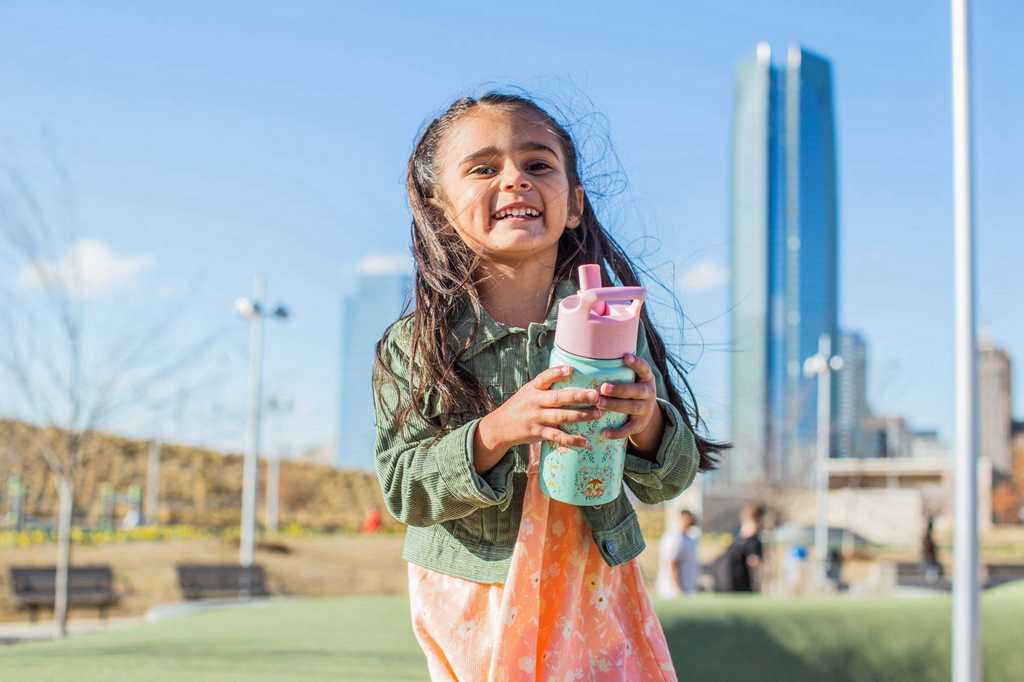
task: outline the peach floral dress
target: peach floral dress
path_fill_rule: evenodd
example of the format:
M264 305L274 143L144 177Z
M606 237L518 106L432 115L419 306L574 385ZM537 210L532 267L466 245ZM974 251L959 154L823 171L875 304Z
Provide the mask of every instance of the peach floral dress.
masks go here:
M431 680L477 682L613 680L634 682L677 680L663 631L653 609L636 559L615 567L608 567L594 543L580 508L552 500L540 491L537 473L539 446L531 445L528 480L519 532L506 584L485 584L443 574L409 563L409 585L412 621L415 636L426 655Z

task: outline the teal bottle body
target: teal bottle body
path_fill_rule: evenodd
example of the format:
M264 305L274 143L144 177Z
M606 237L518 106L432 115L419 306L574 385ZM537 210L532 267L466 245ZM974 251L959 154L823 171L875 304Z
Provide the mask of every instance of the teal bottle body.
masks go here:
M596 506L616 500L621 490L625 458L626 439L608 439L601 434L604 429L621 427L628 420L628 415L617 412L607 412L599 419L562 426L564 431L585 436L591 445L589 449L553 445L548 441L542 441L539 468L540 489L552 499L579 506ZM568 378L555 383L551 388L588 388L598 390L603 383L633 383L636 375L621 359L594 359L572 354L555 345L550 356L549 367L568 365L574 369Z

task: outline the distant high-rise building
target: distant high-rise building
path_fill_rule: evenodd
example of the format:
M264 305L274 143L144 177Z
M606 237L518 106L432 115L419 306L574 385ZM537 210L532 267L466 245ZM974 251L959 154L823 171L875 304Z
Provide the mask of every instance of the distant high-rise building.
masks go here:
M929 430L915 430L910 432L910 456L917 458L946 458L947 460L952 456L948 445L943 441L940 438L937 430L931 429Z
M387 327L399 317L412 288L412 278L405 269L385 259L369 260L357 275L355 291L341 302L341 330L340 415L338 441L334 464L339 467L372 469L375 434L375 426L371 383L376 344Z
M863 423L864 443L863 452L865 457L871 458L884 457L910 457L913 452L913 434L904 418L899 416L873 415L866 418Z
M863 422L869 413L867 401L866 380L866 344L862 336L855 332L843 332L839 336L838 353L843 360L843 365L836 375L838 405L835 430L836 439L833 455L840 458L863 456L864 452Z
M1012 407L1011 364L1010 357L1005 350L994 345L992 340L982 337L978 345L978 401L980 455L991 458L993 469L1003 474L1010 475L1013 467L1011 452Z
M817 352L820 334L831 335L833 353L837 350L838 303L837 240L837 193L831 68L827 60L799 47L789 48L784 65L773 66L771 48L763 43L738 66L733 134L731 208L731 322L734 351L731 356L731 416L733 449L728 455L718 480L736 484L765 480L800 482L811 480L816 432L816 380L803 376L803 360ZM837 400L833 381L832 415L836 414Z

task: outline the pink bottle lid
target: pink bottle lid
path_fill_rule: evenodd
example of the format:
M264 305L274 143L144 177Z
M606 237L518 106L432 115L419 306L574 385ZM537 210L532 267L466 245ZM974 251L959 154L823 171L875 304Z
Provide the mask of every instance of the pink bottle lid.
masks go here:
M593 359L617 359L628 353L635 353L636 349L641 308L646 294L644 287L602 287L600 266L596 264L586 264L578 268L580 284L577 294L565 297L559 305L554 343L558 348L573 354Z

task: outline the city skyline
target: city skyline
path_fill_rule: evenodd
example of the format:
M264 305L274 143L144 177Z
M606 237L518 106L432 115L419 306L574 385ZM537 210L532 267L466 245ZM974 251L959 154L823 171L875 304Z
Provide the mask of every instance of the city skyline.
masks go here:
M809 480L817 432L817 380L803 373L804 361L818 352L820 336L829 336L833 354L838 351L838 229L835 137L833 127L832 69L828 60L800 46L790 46L777 62L768 43L760 43L737 67L732 153L730 310L731 314L730 397L733 448L722 478L735 484L766 480L789 482ZM838 413L836 382L831 382L831 419Z
M905 414L914 427L934 429L949 443L953 430L953 339L948 15L927 2L752 6L697 1L684 7L588 5L586 10L526 3L523 8L545 16L528 35L497 44L487 37L500 14L496 7L403 8L404 23L386 6L337 7L328 3L260 8L229 2L210 8L185 3L161 9L9 4L0 9L0 32L8 59L0 63L0 129L8 165L55 152L73 184L75 249L53 254L53 267L67 267L72 255L85 260L90 306L111 319L126 301L148 309L187 301L191 327L223 331L226 381L216 389L220 413L187 404L181 419L165 418L165 436L236 449L245 441L235 416L246 413L245 328L230 306L260 272L295 315L267 332L266 393L295 396L295 411L279 419L266 440L297 451L333 441L338 427L338 298L352 292L360 263L376 254L407 258L409 233L402 175L417 128L456 96L502 85L521 85L566 115L587 152L590 185L603 221L631 254L643 254L658 280L675 290L689 319L677 350L694 368L688 377L713 437L728 438L728 152L735 62L760 40L780 49L795 41L829 56L835 70L839 178L841 327L860 331L869 342L868 397L879 414ZM974 43L979 325L1018 359L1024 355L1024 319L1020 318L1015 264L1024 248L1014 196L1022 181L1024 94L1004 85L1015 77L1014 37L1024 30L1024 7L981 5L974 11ZM126 433L151 434L153 418L107 425ZM1013 364L1015 415L1022 415L1021 362ZM666 302L655 284L650 309L660 320ZM31 286L13 269L3 275L15 291ZM96 326L95 345L112 341L105 328ZM586 37L568 46L566 31Z

